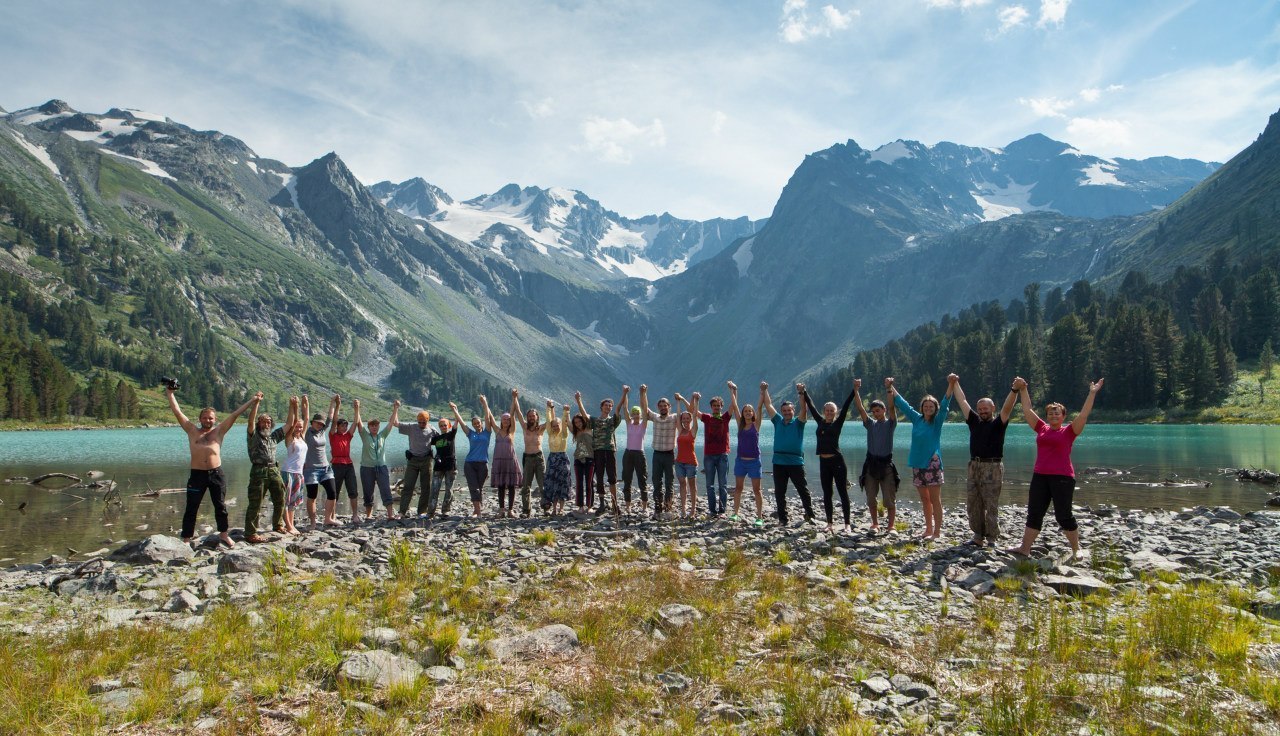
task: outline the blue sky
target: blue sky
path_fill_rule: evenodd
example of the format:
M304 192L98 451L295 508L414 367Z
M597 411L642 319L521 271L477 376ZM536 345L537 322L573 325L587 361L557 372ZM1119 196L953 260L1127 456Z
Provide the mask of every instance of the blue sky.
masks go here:
M0 12L0 105L9 111L59 97L82 111L101 112L114 106L146 109L201 129L217 129L245 140L260 155L298 166L334 149L365 182L421 176L462 199L493 191L509 182L577 188L627 216L667 211L681 217L766 216L803 155L852 138L869 149L899 138L997 147L1037 131L1097 155L1135 158L1162 155L1224 161L1253 141L1280 105L1280 0L836 0L464 2L304 0L258 3L229 0L111 3L10 0Z

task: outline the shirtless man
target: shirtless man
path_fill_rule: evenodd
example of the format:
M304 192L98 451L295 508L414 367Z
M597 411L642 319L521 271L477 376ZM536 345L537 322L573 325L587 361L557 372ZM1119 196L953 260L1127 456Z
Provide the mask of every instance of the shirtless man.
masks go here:
M512 397L511 414L513 418L524 417L517 422L521 428L524 444L522 463L523 482L521 490L522 507L521 518L528 518L531 514L530 491L536 477L540 497L544 495L543 487L545 480L545 460L542 449L542 439L548 424L541 422L538 412L531 408L523 415L518 401L519 393L514 387L511 392ZM554 416L554 403L547 400L546 404L549 419Z
M243 413L262 399L262 393L258 392L219 424L213 407L205 407L199 414L199 425L193 424L182 411L171 388L165 390L172 412L188 436L190 453L190 473L186 489L186 501L181 534L184 542L192 542L199 507L207 490L213 504L220 540L229 547L235 546L228 533L229 525L227 511L224 500L226 481L221 469L221 444L225 435Z

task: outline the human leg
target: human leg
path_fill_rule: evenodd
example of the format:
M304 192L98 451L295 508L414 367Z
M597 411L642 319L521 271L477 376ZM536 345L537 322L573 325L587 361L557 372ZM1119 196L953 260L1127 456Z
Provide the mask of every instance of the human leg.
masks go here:
M820 469L820 482L823 494L823 504L828 531L831 530L833 518L833 488L835 472L834 457L819 457Z
M848 486L847 467L842 456L837 455L836 459L836 466L834 476L834 483L836 490L840 497L841 507L845 530L847 532L850 525L850 502L848 490Z
M257 527L264 493L267 480L267 475L266 471L275 469L257 465L251 466L247 491L247 504L244 525L244 531L246 539L257 537L258 533Z
M788 517L786 505L786 497L787 487L790 480L790 476L788 472L788 466L774 464L774 493L778 520L781 525L785 526L788 521Z

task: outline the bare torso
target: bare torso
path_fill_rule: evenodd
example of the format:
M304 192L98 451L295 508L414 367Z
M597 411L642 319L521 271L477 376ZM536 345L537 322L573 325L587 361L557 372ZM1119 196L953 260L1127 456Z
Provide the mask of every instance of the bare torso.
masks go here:
M197 424L187 431L191 458L191 468L198 470L210 470L220 467L221 463L220 453L223 435L218 425L208 430L201 430Z

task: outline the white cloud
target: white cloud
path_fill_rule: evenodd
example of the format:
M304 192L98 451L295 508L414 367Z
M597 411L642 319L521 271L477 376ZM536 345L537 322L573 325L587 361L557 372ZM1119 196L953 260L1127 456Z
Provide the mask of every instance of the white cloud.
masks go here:
M1049 117L1066 118L1065 111L1076 103L1072 100L1064 100L1054 97L1046 97L1042 98L1020 98L1019 102L1028 107L1039 117Z
M990 3L992 0L925 0L926 6L930 8L957 8L966 9L984 6Z
M590 117L581 124L581 131L587 150L595 154L600 160L611 163L629 164L633 159L632 149L637 146L660 148L666 145L665 129L661 120L656 118L649 125L643 126L638 125L625 118L609 119L598 117Z
M1085 150L1113 150L1125 148L1131 144L1132 138L1129 123L1121 120L1083 117L1076 117L1071 119L1066 128L1072 144Z
M1064 23L1067 10L1071 0L1041 0L1041 4L1039 18L1037 22L1037 27L1043 28L1049 25L1060 26Z
M524 100L520 103L531 119L544 119L551 116L554 112L554 100L549 96L535 102L531 102Z
M859 14L858 10L841 11L833 5L826 5L821 8L816 19L810 17L807 0L785 0L783 7L783 15L779 27L779 34L786 43L799 43L813 37L822 36L831 36L833 32L848 29Z
M998 11L997 16L999 23L998 33L1003 33L1026 22L1030 15L1029 11L1024 7L1020 5L1012 5L1003 7Z
M714 114L711 129L712 134L718 136L723 130L724 126L728 119L728 116L723 111L717 110Z

